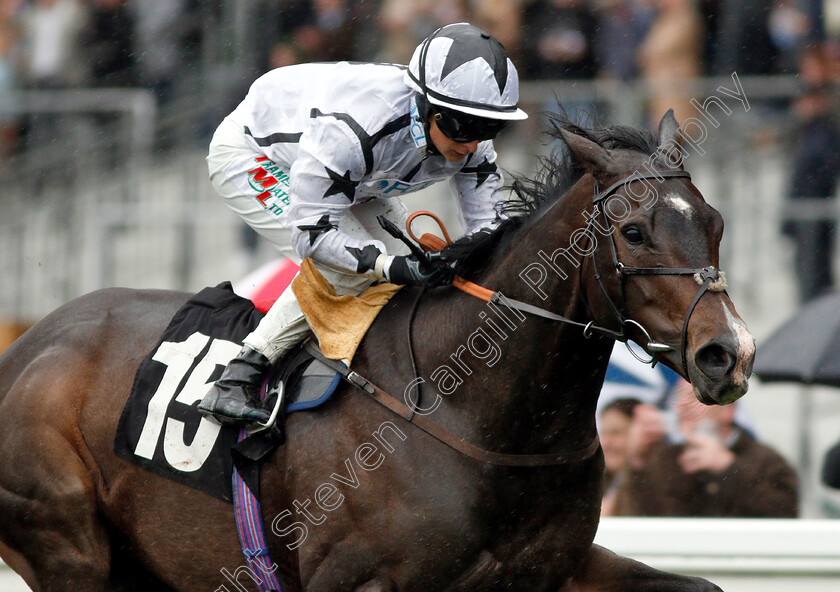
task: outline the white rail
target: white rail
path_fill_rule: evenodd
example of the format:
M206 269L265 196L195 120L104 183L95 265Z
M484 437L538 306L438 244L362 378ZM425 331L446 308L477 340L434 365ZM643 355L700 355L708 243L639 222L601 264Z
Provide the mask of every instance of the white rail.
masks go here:
M602 520L595 542L621 555L628 556L660 569L697 574L722 574L813 577L836 577L840 591L840 521L789 519L668 519L646 518L609 518Z

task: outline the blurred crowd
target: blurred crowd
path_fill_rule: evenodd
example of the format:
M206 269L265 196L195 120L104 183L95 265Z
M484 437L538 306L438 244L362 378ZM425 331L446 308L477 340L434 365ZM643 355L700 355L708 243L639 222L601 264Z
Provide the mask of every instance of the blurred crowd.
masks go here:
M632 397L616 397L604 405L599 415L599 430L606 468L606 481L601 516L721 517L792 518L799 515L799 480L795 468L771 447L759 441L738 403L724 406L706 406L697 401L690 384L679 378L669 397L670 404L663 408Z
M675 107L678 116L689 107L679 104L681 82L698 75L796 73L801 49L821 44L832 56L840 53L826 38L822 0L257 0L239 3L222 0L0 0L0 98L10 90L140 86L152 89L161 102L166 102L184 81L183 73L195 68L217 35L206 24L215 21L221 37L227 28L245 25L253 43L251 79L270 68L306 61L354 60L407 63L414 47L439 25L466 20L486 29L505 44L524 79L591 79L596 77L628 80L643 76L656 88L657 102L650 111L661 115L666 107ZM0 155L15 149L20 132L20 122L0 109Z

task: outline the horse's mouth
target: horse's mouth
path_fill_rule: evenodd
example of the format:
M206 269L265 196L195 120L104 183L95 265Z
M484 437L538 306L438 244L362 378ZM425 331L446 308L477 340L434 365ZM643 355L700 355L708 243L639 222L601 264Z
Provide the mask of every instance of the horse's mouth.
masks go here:
M695 349L690 357L691 361L688 365L689 378L694 387L696 398L702 403L708 405L726 405L732 403L748 392L748 381L752 371L755 353L755 342L742 322L732 322L733 330L731 334L718 334Z
M711 377L705 375L696 368L690 368L691 382L694 389L694 394L698 401L706 405L726 405L734 402L747 393L749 385L748 379L750 374L752 364L750 360L748 370L740 372L729 372L721 376Z

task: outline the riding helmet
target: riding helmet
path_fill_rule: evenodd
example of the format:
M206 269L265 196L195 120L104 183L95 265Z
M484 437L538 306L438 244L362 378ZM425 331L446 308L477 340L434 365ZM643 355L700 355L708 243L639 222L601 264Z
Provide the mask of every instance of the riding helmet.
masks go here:
M406 84L422 95L423 100L435 113L441 131L452 139L482 139L475 134L493 137L493 127L501 128L507 121L527 118L527 114L517 107L519 92L518 73L502 44L483 30L467 23L456 23L439 28L416 48L405 75Z

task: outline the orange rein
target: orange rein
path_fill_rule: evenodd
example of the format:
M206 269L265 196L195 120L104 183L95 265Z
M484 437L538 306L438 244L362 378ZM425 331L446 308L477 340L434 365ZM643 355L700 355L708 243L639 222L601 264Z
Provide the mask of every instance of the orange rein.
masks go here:
M413 213L409 216L406 222L406 230L411 239L418 243L424 251L438 251L444 248L448 244L452 242L450 237L442 220L436 215L428 211L421 210ZM453 279L452 285L468 294L488 302L490 302L494 292L490 290L458 276ZM418 238L413 232L411 228L413 221L420 216L426 216L431 218L437 223L443 234L443 239L433 234L425 233Z

